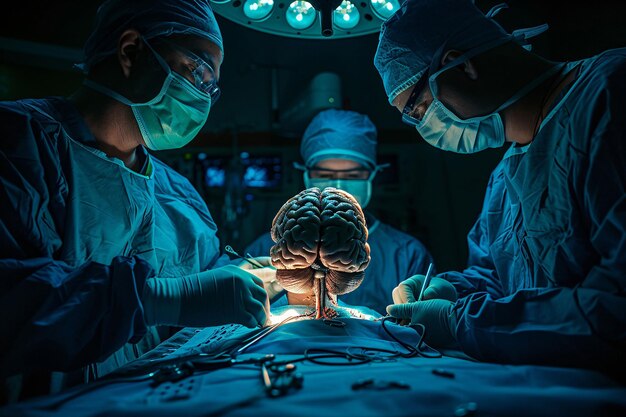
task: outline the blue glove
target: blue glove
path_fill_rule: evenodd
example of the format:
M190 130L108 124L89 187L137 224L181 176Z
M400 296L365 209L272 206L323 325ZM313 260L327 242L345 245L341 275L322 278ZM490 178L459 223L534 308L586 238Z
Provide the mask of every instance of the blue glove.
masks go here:
M261 279L233 265L228 265L223 267L187 276L175 278L151 278L146 281L142 298L145 322L149 325L165 325L201 327L235 323L251 327L262 326L266 324L269 318L269 302Z
M432 346L448 346L452 344L456 341L455 331L456 327L456 312L453 311L454 303L450 301L441 299L431 299L431 300L401 304L388 305L387 309L387 313L392 316L399 319L409 319L411 325L422 324L425 328L424 339L426 343Z
M414 275L400 283L392 292L392 297L395 304L411 303L416 301L419 296L425 277L424 275ZM429 285L425 290L423 296L423 300L436 299L443 299L455 302L458 298L456 289L451 283L444 279L436 277L433 277Z

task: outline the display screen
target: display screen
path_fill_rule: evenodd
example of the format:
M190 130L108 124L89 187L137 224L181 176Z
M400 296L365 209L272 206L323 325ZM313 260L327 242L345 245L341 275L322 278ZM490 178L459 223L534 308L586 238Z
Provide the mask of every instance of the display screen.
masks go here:
M248 187L255 188L274 188L280 186L282 175L282 166L280 157L274 156L265 156L261 157L250 157L243 160L246 167L244 177L244 182Z
M243 182L246 187L262 189L275 188L280 187L282 178L282 164L280 156L252 156L246 153L242 153L240 159L241 165L236 164L232 164L232 158L228 157L216 157L218 158L205 157L202 161L205 174L205 182L208 187L224 187L229 174L241 177L241 172L243 172Z
M203 161L205 169L205 182L208 187L223 187L225 183L225 178L226 174L225 165L226 160L222 158L208 159L208 158Z

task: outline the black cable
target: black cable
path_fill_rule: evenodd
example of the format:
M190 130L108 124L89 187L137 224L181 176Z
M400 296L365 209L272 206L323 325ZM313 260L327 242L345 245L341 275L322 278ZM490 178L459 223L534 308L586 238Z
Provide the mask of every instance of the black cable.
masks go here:
M315 364L330 366L348 366L365 364L371 362L371 359L367 358L359 358L350 354L346 351L344 352L331 350L318 348L312 348L310 349L306 349L304 353L303 359ZM320 359L346 359L348 362L343 363L339 362L325 362ZM312 355L312 353L321 353L321 355ZM352 362L353 360L358 362Z
M426 327L421 324L417 324L413 325L422 329L418 342L415 347L401 340L394 335L387 327L385 323L388 321L394 319L391 317L383 317L381 321L383 329L392 339L401 345L410 352L402 357L413 357L417 355L428 358L438 358L442 357L441 353L432 348L436 352L438 352L434 355L427 354L421 349L426 331Z

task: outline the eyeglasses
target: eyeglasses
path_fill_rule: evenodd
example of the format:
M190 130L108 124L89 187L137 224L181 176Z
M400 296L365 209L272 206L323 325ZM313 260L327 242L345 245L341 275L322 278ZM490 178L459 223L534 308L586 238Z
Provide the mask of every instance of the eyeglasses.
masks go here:
M191 63L189 69L194 79L194 86L204 93L209 95L213 104L217 101L221 94L221 90L217 82L217 78L214 70L212 66L204 60L189 50L173 42L163 38L158 39L169 46L186 56Z
M422 116L417 113L417 109L416 107L417 101L424 89L426 85L428 78L428 73L424 73L414 87L403 109L402 114L402 119L404 123L414 126L416 126L420 124Z
M371 175L372 171L365 169L358 169L336 170L317 168L311 168L308 170L310 178L331 179L368 179Z

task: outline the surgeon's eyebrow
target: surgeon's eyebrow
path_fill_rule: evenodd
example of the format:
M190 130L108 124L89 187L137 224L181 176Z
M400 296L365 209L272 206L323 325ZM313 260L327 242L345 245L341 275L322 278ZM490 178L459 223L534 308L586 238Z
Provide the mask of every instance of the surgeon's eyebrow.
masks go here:
M214 71L217 72L217 62L216 57L205 50L201 49L191 48L193 49L189 49L190 51L202 59L206 62L210 64Z

